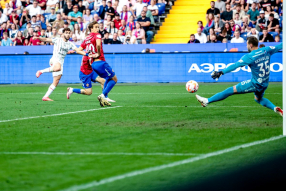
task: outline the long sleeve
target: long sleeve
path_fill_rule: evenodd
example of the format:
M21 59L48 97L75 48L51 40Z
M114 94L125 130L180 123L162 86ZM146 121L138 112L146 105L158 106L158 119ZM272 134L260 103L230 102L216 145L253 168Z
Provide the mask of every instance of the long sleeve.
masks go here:
M248 57L247 55L245 56L237 62L229 66L222 71L224 75L225 74L235 70L236 68L245 66L249 64L247 61L248 60L250 60L246 58Z

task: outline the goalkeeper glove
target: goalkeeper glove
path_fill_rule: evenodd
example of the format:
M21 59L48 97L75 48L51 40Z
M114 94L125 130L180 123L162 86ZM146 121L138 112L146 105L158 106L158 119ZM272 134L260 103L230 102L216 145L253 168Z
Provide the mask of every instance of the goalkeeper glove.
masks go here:
M213 71L211 75L212 78L215 79L219 79L222 74L223 76L223 72L222 71L218 72L217 71Z

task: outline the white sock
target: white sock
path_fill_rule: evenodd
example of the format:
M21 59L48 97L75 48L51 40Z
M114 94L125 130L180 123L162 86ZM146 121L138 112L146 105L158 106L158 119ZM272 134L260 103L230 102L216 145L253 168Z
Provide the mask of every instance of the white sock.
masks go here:
M54 91L56 87L52 84L51 84L48 90L44 96L45 97L49 97L53 91Z
M43 73L53 72L53 66L50 67L42 70L39 70Z

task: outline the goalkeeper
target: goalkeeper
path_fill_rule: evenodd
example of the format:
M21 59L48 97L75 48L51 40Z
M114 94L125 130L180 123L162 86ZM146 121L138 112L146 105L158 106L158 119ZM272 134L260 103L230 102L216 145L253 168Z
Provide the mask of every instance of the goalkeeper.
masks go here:
M253 37L249 37L247 43L247 48L250 53L245 55L237 62L231 65L223 70L219 72L215 71L210 75L214 79L218 79L222 76L234 70L239 67L242 67L248 65L251 69L252 75L252 79L244 81L217 94L209 98L205 98L198 95L196 95L197 100L200 102L203 107L206 107L208 104L222 100L234 94L238 94L249 93L254 92L254 100L258 103L265 107L266 107L283 116L283 110L275 105L270 101L266 98L263 97L266 90L269 84L270 66L270 56L282 49L283 44L282 43L276 46L264 47L258 49L258 42L257 38Z

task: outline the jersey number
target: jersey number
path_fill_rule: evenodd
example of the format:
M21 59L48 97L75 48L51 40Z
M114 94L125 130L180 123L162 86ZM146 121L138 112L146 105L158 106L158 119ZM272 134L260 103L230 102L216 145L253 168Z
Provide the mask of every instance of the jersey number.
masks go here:
M93 44L88 44L86 48L87 52L90 53L95 53L95 48Z
M266 73L267 76L270 72L270 65L268 65L269 61L268 59L267 61L266 61L263 63L258 64L258 65L260 68L260 72L263 72L259 74L260 77L264 77ZM264 67L265 64L265 69Z

